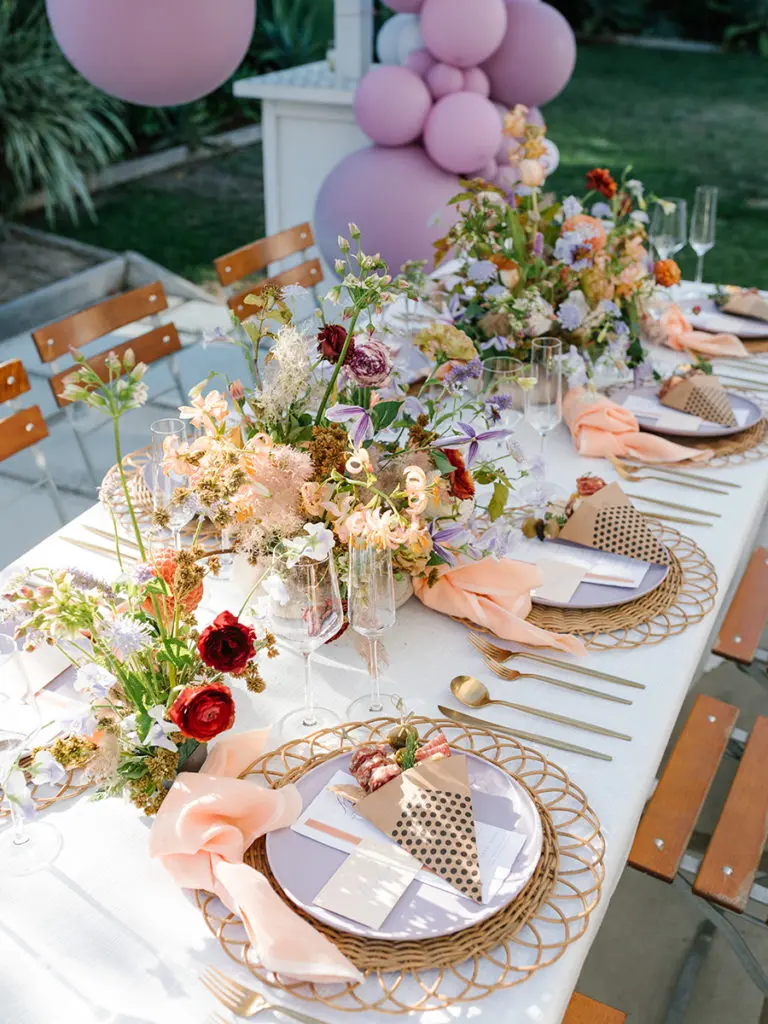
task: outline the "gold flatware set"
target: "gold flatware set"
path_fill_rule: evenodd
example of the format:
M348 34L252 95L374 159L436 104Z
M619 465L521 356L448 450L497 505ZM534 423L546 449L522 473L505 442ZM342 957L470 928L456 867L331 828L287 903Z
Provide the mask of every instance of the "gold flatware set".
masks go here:
M230 978L216 968L208 967L200 977L202 983L220 1003L237 1016L250 1018L267 1011L273 1010L301 1024L326 1024L317 1018L292 1009L281 1004L271 1003L260 993L249 988ZM215 1013L210 1020L210 1024L228 1024L225 1018Z

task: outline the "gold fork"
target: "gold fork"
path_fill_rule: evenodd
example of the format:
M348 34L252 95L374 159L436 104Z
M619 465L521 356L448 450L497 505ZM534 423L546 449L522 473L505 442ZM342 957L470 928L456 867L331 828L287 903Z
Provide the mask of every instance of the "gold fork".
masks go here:
M626 495L634 500L642 501L663 507L691 513L703 516L709 516L715 518L722 518L722 514L699 508L678 503L665 501L627 491L625 491Z
M261 994L240 984L213 967L208 967L200 978L203 985L229 1010L237 1016L250 1018L268 1010L274 1010L302 1024L325 1024L325 1022L282 1005L269 1003Z
M471 631L468 639L481 654L501 663L517 658L523 658L536 662L560 668L564 668L568 671L637 689L646 689L645 684L595 670L540 654L536 654L526 651L512 651L494 644L485 637Z
M673 480L666 476L653 472L646 472L642 474L637 470L631 472L626 466L613 456L608 456L616 471L623 479L634 483L649 479L654 479L669 484L675 484L679 486L701 491L723 495L728 495L727 491L704 485L690 482L691 477L677 477Z
M633 704L631 700L602 692L594 689L563 681L547 676L531 673L523 673L516 670L504 668L499 661L487 655L483 655L483 659L487 667L495 674L507 681L516 681L520 679L535 679L558 687L585 695L599 698L613 702L628 705Z
M734 482L687 471L683 469L661 464L650 464L625 457L622 461L614 456L609 458L618 471L617 463L628 471L637 471L651 469L655 472L663 473L684 480L692 480L703 483L709 483L728 488L741 489L741 485Z

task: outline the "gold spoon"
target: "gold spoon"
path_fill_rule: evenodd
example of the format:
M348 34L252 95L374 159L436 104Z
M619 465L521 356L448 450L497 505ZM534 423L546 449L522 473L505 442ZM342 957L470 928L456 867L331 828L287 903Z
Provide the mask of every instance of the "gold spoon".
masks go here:
M473 676L465 675L458 675L451 681L450 686L453 695L466 706L474 708L479 708L495 704L502 705L524 713L614 738L630 741L631 736L565 716L506 701L491 698L487 687Z

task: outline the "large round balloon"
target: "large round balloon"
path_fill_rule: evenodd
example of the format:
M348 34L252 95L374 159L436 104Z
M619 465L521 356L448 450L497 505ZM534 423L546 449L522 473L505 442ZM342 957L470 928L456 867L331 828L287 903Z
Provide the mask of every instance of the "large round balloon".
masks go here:
M239 66L248 49L255 25L256 0L229 0L220 4L205 0L47 0L48 17L54 37L70 63L96 87L125 101L148 106L171 106L191 102L205 96L226 81Z
M443 170L460 174L471 174L486 166L500 148L502 137L502 121L493 103L479 94L461 91L444 97L437 102L428 116L424 129L424 145L430 157Z
M508 26L501 45L483 66L490 79L492 97L511 106L520 103L533 107L545 104L559 94L571 77L576 61L576 45L574 35L565 17L557 10L545 2L534 3L529 0L507 0ZM425 41L428 46L427 36L424 32Z
M507 24L507 16L504 0L425 0L421 12L421 30L425 46L437 58L444 63L461 68L472 67L489 58L500 45L504 37Z
M386 146L401 146L420 138L428 114L432 106L432 98L424 82L416 73L405 67L375 64L359 83L354 98L354 111L357 123L363 132L376 143Z
M457 218L457 208L446 204L459 190L458 178L442 171L433 164L420 145L397 148L374 147L358 151L346 157L331 172L322 185L317 198L314 217L315 235L319 249L330 267L338 256L337 237L341 234L348 237L348 222L355 222L361 230L361 244L366 253L380 252L394 275L407 260L433 259L433 242L446 234Z
M396 12L405 13L417 13L422 6L423 0L385 0L385 5Z

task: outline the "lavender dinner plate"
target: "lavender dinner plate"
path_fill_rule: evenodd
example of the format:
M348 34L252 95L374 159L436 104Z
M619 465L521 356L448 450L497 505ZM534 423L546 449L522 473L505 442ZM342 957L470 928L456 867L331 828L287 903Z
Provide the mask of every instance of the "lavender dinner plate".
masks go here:
M639 587L633 589L583 582L578 587L568 603L563 603L532 597L532 602L537 605L549 607L588 610L602 608L616 607L627 604L656 590L665 580L670 568L665 565L651 564ZM592 549L564 540L554 539L545 542L549 545L562 546L576 550L588 551Z
M486 904L479 905L452 890L443 890L414 879L378 931L313 905L314 898L349 855L287 828L269 833L266 840L266 851L271 870L288 898L314 918L341 931L370 938L390 940L416 940L455 933L487 919L517 896L532 876L540 858L543 840L540 817L527 791L502 769L473 754L466 753L473 808L476 820L501 827L510 838L515 830L526 837L525 844L513 861L499 892ZM344 753L320 765L303 776L296 784L305 808L340 770L347 770L352 753Z
M675 429L658 429L655 425L655 419L634 412L641 429L665 436L676 437L709 438L718 438L734 435L746 430L760 421L764 417L761 408L753 401L739 394L728 391L728 397L734 413L745 408L748 414L745 422L732 428L715 423L702 421L697 430ZM639 388L623 388L612 393L610 397L621 405L631 394L648 399L658 399L656 387L641 387ZM658 401L660 412L666 408Z

